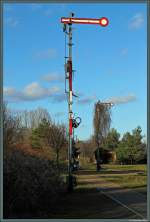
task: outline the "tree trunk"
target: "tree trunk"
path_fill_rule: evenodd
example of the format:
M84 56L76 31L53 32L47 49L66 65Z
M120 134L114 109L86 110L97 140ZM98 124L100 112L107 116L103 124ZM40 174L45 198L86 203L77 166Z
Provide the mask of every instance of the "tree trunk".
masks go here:
M56 159L57 167L59 167L59 151L57 151L56 154Z

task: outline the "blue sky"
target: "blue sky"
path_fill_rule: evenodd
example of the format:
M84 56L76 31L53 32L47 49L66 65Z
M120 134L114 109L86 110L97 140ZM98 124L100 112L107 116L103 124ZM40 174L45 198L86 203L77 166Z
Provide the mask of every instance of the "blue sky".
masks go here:
M82 123L75 132L79 139L87 139L92 134L93 130L92 124L94 104L97 100L114 102L112 109L112 123L111 127L115 128L122 134L133 129L139 125L141 126L144 134L146 134L147 126L147 20L147 11L146 4L109 4L96 3L90 4L30 4L4 4L4 70L4 98L8 103L10 108L20 110L30 110L38 107L42 107L47 109L52 117L59 121L68 122L68 108L66 98L64 92L64 35L60 21L60 17L68 17L70 12L74 12L76 17L94 18L107 17L109 20L109 26L103 27L96 25L73 25L73 67L76 71L74 76L73 87L73 91L81 96L78 99L74 98L73 109L75 116L80 116L82 119Z

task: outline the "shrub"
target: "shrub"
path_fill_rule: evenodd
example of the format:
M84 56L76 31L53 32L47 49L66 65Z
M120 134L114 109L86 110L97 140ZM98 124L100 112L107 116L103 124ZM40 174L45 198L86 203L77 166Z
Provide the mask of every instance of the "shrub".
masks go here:
M53 162L49 160L43 159L39 157L34 156L30 156L20 151L16 150L5 156L4 163L4 218L33 218L40 214L43 210L47 209L50 204L53 204L53 200L57 198L63 192L65 187L62 179L57 168Z

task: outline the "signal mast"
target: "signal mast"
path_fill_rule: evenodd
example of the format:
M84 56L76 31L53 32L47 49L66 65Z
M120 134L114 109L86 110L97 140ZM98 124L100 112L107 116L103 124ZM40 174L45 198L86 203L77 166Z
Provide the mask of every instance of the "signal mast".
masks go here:
M105 17L101 17L100 19L86 18L74 18L74 13L72 13L71 12L70 17L62 17L60 22L64 24L63 29L63 30L68 36L68 44L69 48L68 53L68 57L65 57L65 80L69 80L68 81L69 88L67 92L65 86L65 92L67 93L68 97L68 104L69 124L69 132L68 159L68 190L71 191L73 190L73 180L72 169L73 161L72 155L73 135L73 129L75 126L81 124L76 121L77 124L73 124L75 123L75 119L73 119L73 110L72 112L73 96L77 97L74 95L72 87L72 73L73 75L72 63L72 24L82 24L99 25L103 27L105 27L107 26L109 22L107 18ZM67 63L66 61L67 58Z

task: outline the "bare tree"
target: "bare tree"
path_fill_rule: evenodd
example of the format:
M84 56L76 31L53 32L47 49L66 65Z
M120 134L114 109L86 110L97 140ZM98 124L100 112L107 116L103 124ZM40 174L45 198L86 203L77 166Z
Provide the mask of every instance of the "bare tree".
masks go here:
M23 127L33 129L33 128L37 128L44 118L45 119L50 121L51 119L50 115L47 110L39 107L35 110L31 110L31 111L24 110L20 112L17 113L17 115L20 119Z
M94 142L93 137L90 137L90 139L85 141L83 141L80 143L81 153L81 157L84 159L88 159L91 163L93 160L95 147L94 149Z
M57 124L57 126L54 122L51 126L50 133L50 137L51 137L50 139L52 148L53 148L56 154L56 161L58 167L59 165L59 155L61 150L67 142L66 133L66 129L65 125L61 124Z
M19 141L21 137L20 124L19 117L18 119L15 115L14 116L8 108L6 103L3 103L3 142L4 150L8 149L9 147L13 145Z
M98 101L99 102L95 103L94 110L94 116L93 120L94 130L94 138L95 142L98 147L102 144L105 137L106 137L110 127L111 119L111 113L110 106L109 106Z

